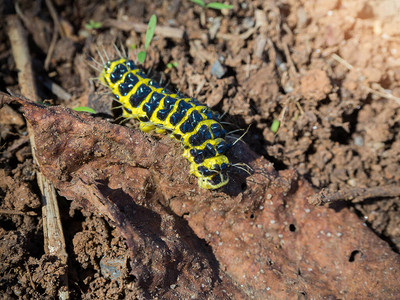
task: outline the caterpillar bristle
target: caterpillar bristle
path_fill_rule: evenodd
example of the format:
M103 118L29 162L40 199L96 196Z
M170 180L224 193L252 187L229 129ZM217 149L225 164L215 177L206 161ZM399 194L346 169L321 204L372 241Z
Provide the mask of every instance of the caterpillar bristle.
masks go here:
M124 56L122 55L120 50L118 48L114 42L113 44L114 48L116 51L119 57L124 57L126 60L126 56Z
M104 67L106 62L105 61L101 53L99 48L97 47L96 46L96 50L100 59L101 59L102 65L103 69Z
M242 170L248 174L251 175L251 171L253 171L253 169L248 165L244 163L235 163L237 164L232 164L231 166L239 169ZM248 169L244 168L245 167L249 168ZM243 165L244 167L242 167Z
M128 122L129 120L134 119L134 117L130 117L122 116L122 115L114 120L116 121L116 122L120 124L123 124ZM119 121L122 120L121 122Z
M115 110L124 108L124 106L122 105L118 105L120 106L115 106L111 108L111 110Z
M227 125L232 126L235 124L228 122L224 122L220 121L220 124L224 124Z
M104 53L105 57L108 63L110 60L110 59L107 52L106 51L103 45L102 44L102 49Z
M234 133L241 131L243 131L243 129L237 129L235 130L234 130L227 132L227 136L230 136Z
M98 65L98 67L102 69L104 66L105 65L103 65L94 58L95 57L89 56L90 61L93 62Z
M123 57L127 59L128 57L125 47L123 45L121 39L120 42L120 47L122 51Z
M250 124L244 133L234 142L233 142L232 146L233 146L245 136L248 132L250 128L251 124Z
M101 71L102 69L96 65L92 64L89 62L88 61L88 65L93 69L96 71L102 72Z
M101 96L108 95L112 95L112 93L108 92L95 92L96 95ZM116 99L115 101L117 101Z

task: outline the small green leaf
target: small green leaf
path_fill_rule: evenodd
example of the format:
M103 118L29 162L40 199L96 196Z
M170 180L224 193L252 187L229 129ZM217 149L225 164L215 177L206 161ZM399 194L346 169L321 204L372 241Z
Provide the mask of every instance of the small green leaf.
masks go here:
M135 50L137 47L138 46L134 43L133 42L130 46L131 51L132 50Z
M205 6L205 2L201 0L189 0L196 4L204 8Z
M96 29L98 29L102 27L102 23L100 22L96 22L92 19L88 22L90 23L85 24L85 28L89 30Z
M275 119L272 124L270 128L270 129L273 133L277 133L278 130L280 126L280 121L279 121Z
M87 112L92 114L96 114L97 112L93 109L89 107L76 107L72 109L79 112Z
M171 62L167 64L167 68L172 69L173 68L177 68L178 66L178 62Z
M145 50L147 50L154 35L155 29L157 23L157 19L156 15L153 14L150 19L148 25L148 27L146 33L145 46Z
M144 51L140 51L137 55L138 62L139 61L142 65L144 62L146 57L146 53Z
M215 2L211 2L206 5L206 8L210 8L219 10L226 9L233 9L233 5L229 5L221 3Z

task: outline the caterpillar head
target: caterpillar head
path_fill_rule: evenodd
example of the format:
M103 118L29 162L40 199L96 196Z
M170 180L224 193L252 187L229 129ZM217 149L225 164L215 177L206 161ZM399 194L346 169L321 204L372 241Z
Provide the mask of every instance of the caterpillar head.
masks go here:
M106 62L100 75L99 80L105 85L113 89L116 84L117 86L119 82L128 71L138 69L132 60L128 60L124 58L120 58L112 60Z

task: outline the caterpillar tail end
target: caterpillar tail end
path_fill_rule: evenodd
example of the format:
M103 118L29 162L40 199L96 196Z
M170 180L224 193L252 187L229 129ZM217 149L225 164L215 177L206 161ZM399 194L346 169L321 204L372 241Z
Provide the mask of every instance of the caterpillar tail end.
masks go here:
M223 175L224 174L218 174L211 178L211 179L208 177L199 177L198 180L198 184L201 188L205 189L212 190L218 189L224 186L229 183L229 179L228 177ZM218 176L217 180L215 180L215 176L216 177Z

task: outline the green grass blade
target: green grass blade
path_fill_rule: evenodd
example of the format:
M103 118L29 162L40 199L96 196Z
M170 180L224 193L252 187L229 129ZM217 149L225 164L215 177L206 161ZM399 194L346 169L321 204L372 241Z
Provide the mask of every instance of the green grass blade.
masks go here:
M86 25L85 23L85 28L89 30L96 29L98 29L102 27L102 23L100 22L95 22L92 18Z
M145 60L146 56L146 53L144 51L140 51L137 55L137 58L141 65L142 64L143 64Z
M76 107L72 109L79 112L87 112L92 114L96 114L97 112L93 109L89 107Z
M280 121L279 121L275 119L272 124L270 128L270 129L273 133L277 133L278 130L280 126Z
M156 15L153 14L150 19L148 25L148 27L146 33L145 46L145 50L147 50L154 35L155 29L157 23L157 19Z
M201 0L189 0L192 2L204 8L205 6L205 2Z
M174 61L175 62L171 62L167 64L167 68L172 69L173 68L177 68L178 66L178 62Z
M206 5L206 8L210 8L219 10L226 9L233 9L233 5L229 5L221 3L215 2L211 2Z

